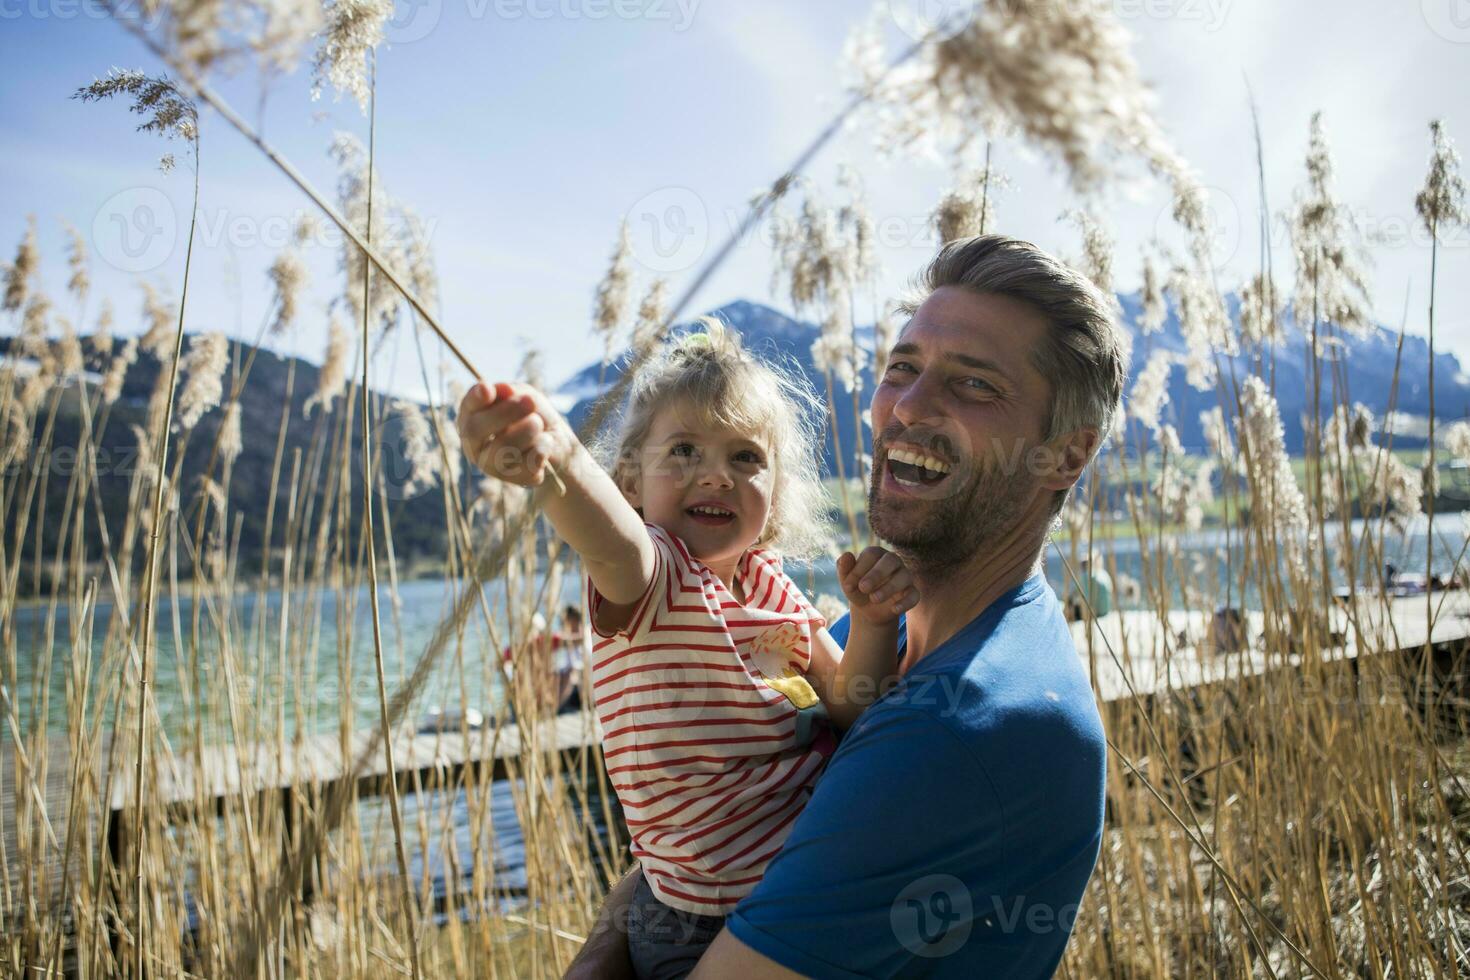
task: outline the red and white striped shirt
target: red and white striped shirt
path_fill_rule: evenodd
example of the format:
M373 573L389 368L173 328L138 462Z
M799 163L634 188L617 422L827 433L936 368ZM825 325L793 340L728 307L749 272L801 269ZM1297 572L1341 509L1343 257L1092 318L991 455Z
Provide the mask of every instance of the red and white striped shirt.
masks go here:
M723 916L751 891L785 839L835 741L827 728L813 740L799 734L797 705L765 680L807 673L814 633L826 623L782 570L778 556L752 548L741 558L736 576L748 601L743 606L712 571L691 556L683 542L656 525L648 524L656 555L655 571L626 628L611 636L599 633L592 654L593 693L602 730L606 771L619 797L637 856L653 893L667 905L689 912ZM594 630L599 594L588 580Z

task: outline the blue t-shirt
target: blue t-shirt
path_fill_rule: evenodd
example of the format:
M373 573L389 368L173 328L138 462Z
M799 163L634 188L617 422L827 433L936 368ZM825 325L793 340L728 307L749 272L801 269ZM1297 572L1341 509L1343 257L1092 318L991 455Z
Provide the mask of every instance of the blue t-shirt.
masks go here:
M1055 595L1039 574L1003 596L949 640L921 659L895 687L862 714L843 740L761 883L727 918L727 927L745 944L792 970L817 978L895 977L1050 978L1063 953L1100 846L1104 812L1105 740L1093 695ZM830 628L839 643L847 639L847 617Z

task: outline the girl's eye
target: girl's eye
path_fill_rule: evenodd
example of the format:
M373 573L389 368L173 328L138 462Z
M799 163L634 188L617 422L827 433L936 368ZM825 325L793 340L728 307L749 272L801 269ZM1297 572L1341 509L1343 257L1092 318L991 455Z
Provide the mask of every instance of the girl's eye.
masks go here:
M751 450L743 450L736 453L734 457L735 461L745 463L756 465L761 465L764 461L762 457L758 452Z
M694 445L687 443L677 443L672 446L670 450L670 455L678 457L686 457L693 456L696 451Z

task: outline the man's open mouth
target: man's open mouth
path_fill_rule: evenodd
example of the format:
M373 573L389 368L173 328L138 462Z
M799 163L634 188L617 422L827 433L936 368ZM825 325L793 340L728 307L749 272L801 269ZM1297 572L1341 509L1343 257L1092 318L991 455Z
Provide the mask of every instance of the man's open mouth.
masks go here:
M952 464L931 454L895 447L887 450L886 461L888 471L895 481L904 486L932 486L941 482L952 472Z
M722 526L732 522L736 517L732 510L718 505L708 504L698 504L685 509L686 514L699 523L712 526Z

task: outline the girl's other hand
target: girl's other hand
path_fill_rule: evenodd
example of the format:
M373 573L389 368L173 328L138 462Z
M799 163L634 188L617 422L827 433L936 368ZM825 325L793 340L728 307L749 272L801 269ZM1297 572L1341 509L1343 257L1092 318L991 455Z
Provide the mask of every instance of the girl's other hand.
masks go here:
M901 614L914 607L919 600L919 592L911 573L895 554L879 546L870 546L857 556L847 551L837 559L839 581L848 601L851 615L874 625L887 625L895 622Z

